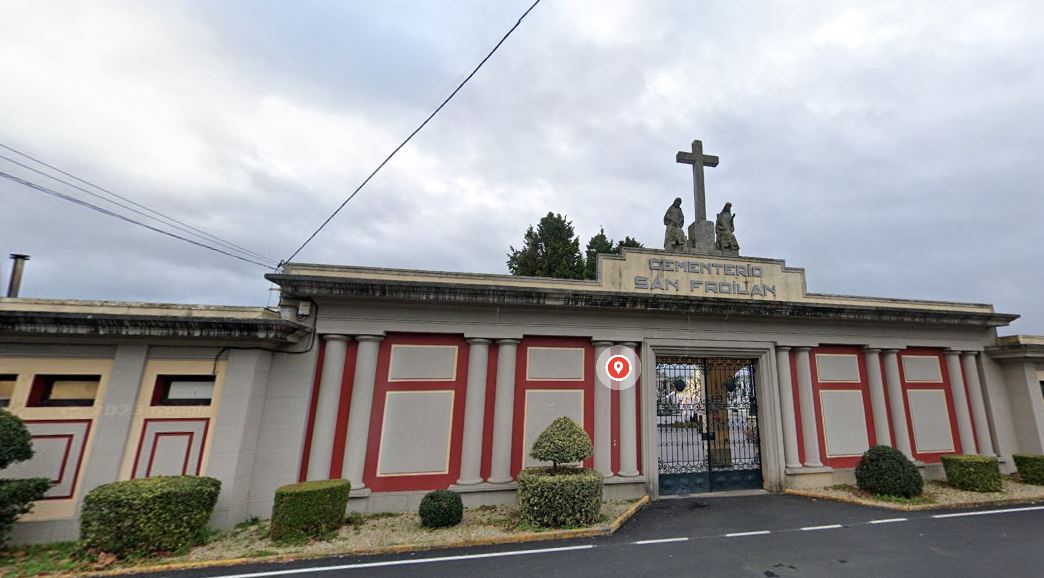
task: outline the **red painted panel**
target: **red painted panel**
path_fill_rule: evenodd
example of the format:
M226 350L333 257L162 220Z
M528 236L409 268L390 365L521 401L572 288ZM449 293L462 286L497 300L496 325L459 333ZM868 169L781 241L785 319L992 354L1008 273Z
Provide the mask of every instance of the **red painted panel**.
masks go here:
M329 479L342 479L344 454L347 432L347 425L358 350L358 342L354 340L348 343L341 385L337 418L335 427L329 475Z
M867 373L864 356L861 347L855 346L823 346L811 349L810 355L815 411L818 428L818 442L820 447L821 461L826 465L837 468L851 468L857 465L861 456L831 458L827 456L824 425L824 418L821 405L820 392L824 390L859 391L862 395L867 435L870 447L876 445L876 435L873 429L873 416L870 398ZM815 358L815 354L850 354L855 355L858 363L859 381L848 383L833 382L829 383L824 383L819 380L818 371L818 365Z
M798 384L797 371L796 363L797 359L796 351L792 350L787 353L790 359L791 386L792 394L794 401L796 432L798 439L798 448L799 460L803 465L806 460L804 442L804 437L802 417L802 410Z
M325 350L325 341L320 341L319 346L317 361L314 374L309 404L306 429L299 469L299 482L304 482L307 478L307 473L314 426L315 416L318 402L319 384L324 360Z
M494 343L489 346L489 358L487 368L487 377L484 413L482 455L480 474L483 480L488 479L491 475L492 451L492 445L496 390L496 375L498 360L499 346Z
M393 491L445 489L459 478L468 362L468 345L462 335L393 333L388 335L380 344L377 363L377 372L364 470L364 483L373 491ZM454 398L450 442L450 460L447 474L434 474L383 476L377 476L377 464L386 398L388 391L421 391L454 390ZM456 374L454 381L401 381L389 382L388 377L392 344L431 345L458 345Z
M76 489L78 478L86 452L93 420L89 419L76 419L72 420L56 419L39 419L35 420L24 420L24 424L45 423L84 424L83 439L78 456L76 455L69 495L43 497L41 500L55 500L72 498ZM35 438L70 437L64 453L62 468L56 483L61 483L65 478L69 455L75 434L46 434L31 437Z
M941 349L917 348L900 351L898 357L900 379L903 389L906 420L914 458L927 463L935 463L940 461L940 456L945 455L963 453L957 430L955 409L950 389L950 384L947 366ZM950 433L955 451L951 452L943 452L921 453L917 451L910 410L908 392L912 390L942 390L946 401L950 427ZM943 383L907 383L902 358L907 356L933 356L938 358Z
M183 459L183 463L180 475L186 475L188 472L188 463L192 450L194 438L194 432L157 432L154 437L148 461L146 467L145 477L151 477L154 461L160 437L188 437L188 441Z
M523 460L523 439L525 404L525 392L530 389L583 390L584 429L593 440L594 434L594 348L589 338L559 337L524 337L517 348L516 371L516 384L514 408L511 471L514 479L522 468ZM527 380L526 364L528 359L528 347L547 347L580 348L584 350L584 370L583 379L579 381ZM589 468L593 466L593 458L588 458L583 465Z

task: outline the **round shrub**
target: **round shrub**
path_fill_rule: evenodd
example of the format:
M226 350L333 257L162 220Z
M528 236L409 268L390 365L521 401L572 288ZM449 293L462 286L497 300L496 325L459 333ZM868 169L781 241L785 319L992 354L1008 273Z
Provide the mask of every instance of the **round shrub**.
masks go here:
M461 497L457 493L446 490L438 490L427 493L422 499L419 508L419 513L422 525L428 528L434 528L454 526L460 523L463 517L463 505Z
M531 468L521 471L518 477L518 498L522 522L530 525L554 528L585 526L595 523L599 517L602 502L603 480L603 473L591 469L575 468Z
M215 478L184 476L165 476L121 481L103 485L92 490L85 496L80 519L80 535L84 548L112 554L120 557L182 551L202 542L204 532L220 492L220 482Z
M875 494L909 498L920 496L923 490L923 480L917 468L902 452L891 447L878 445L866 451L855 469L856 485L861 489Z
M561 464L580 462L593 454L593 446L590 438L580 425L568 417L560 417L553 421L538 437L535 441L530 452L532 458L540 461L551 462L556 469Z
M274 541L292 541L310 537L321 537L325 534L340 527L343 523L350 491L350 482L346 480L318 480L286 485L277 488L274 499L270 535Z
M991 456L969 455L943 455L941 459L948 482L958 489L979 492L998 492L1002 490L1001 476L997 459Z
M27 479L0 479L0 548L4 545L8 534L18 517L31 511L35 501L43 497L52 484L48 478L29 478ZM21 419L4 409L0 409L0 471L12 464L30 459L34 456L30 434Z
M1034 455L1014 454L1013 458L1021 480L1024 483L1039 485L1044 485L1044 455Z

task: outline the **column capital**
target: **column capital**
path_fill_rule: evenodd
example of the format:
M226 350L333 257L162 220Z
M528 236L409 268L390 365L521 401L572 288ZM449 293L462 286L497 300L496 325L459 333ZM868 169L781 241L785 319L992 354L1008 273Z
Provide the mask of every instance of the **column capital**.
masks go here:
M794 351L805 353L810 352L812 348L811 346L798 346L794 347Z
M967 356L974 357L979 355L981 351L975 350L961 350L960 353L963 356Z
M380 335L358 335L354 338L360 342L380 342L384 340L384 336Z
M960 355L961 354L961 350L955 349L947 349L943 352L945 356L951 357L955 357Z
M792 348L792 346L784 345L777 345L776 347L776 351L779 352L789 352Z
M467 338L466 341L469 344L489 344L493 340L486 338Z
M612 347L614 344L614 342L605 340L593 340L591 344L595 347Z
M496 344L501 345L517 345L522 340L515 338L501 338L495 340Z
M625 342L617 342L617 345L622 346L628 347L632 349L636 349L639 345L640 344L638 342L628 341Z
M346 335L334 334L323 334L321 338L325 341L350 341L351 337Z
M885 348L880 351L885 354L889 354L893 355L897 354L900 350L901 349L893 348Z
M882 349L874 347L864 346L863 348L863 352L866 353L879 353L883 350Z

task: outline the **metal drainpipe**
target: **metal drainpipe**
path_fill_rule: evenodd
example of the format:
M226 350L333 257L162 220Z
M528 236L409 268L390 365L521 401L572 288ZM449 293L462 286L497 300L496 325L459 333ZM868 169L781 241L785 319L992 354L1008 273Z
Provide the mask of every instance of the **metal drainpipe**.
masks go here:
M20 254L10 254L13 264L7 294L7 298L17 298L19 293L25 264L30 258L30 255Z

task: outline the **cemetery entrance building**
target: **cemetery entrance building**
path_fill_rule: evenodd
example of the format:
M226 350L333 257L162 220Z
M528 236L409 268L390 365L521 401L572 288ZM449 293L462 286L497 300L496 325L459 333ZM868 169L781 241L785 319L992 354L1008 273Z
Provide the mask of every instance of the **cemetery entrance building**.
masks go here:
M686 357L658 357L656 365L657 392L656 417L658 444L659 494L676 495L745 489L761 489L763 485L756 389L756 359Z

